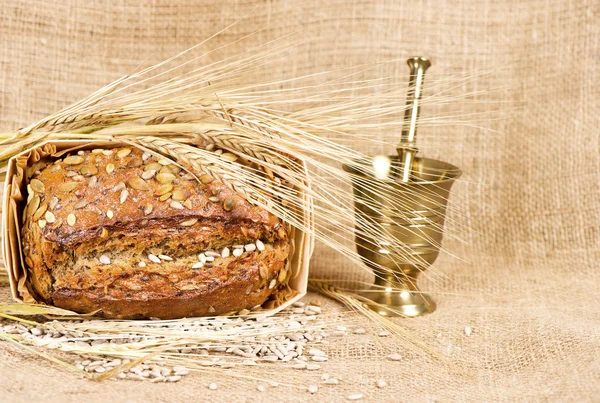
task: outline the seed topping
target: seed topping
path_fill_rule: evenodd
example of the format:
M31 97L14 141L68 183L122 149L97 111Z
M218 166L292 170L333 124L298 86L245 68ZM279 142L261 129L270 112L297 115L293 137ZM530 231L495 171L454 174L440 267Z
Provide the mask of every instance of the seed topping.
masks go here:
M175 175L169 172L161 172L156 175L156 178L160 183L165 184L169 184L173 182L175 178Z
M155 194L159 196L161 196L163 195L171 192L173 188L173 185L169 184L163 184L156 189Z
M236 199L233 197L228 197L224 200L223 205L223 207L225 211L230 211L235 207L236 203Z
M133 177L128 180L128 185L132 188L136 190L145 191L150 190L150 188L148 184L142 178L138 177ZM147 171L150 172L152 171Z
M80 209L85 208L88 204L88 202L86 201L83 201L76 203L74 206L75 209Z
M79 183L77 182L66 182L59 185L58 190L59 192L64 193L69 193L71 192L78 187Z
M169 193L164 194L159 197L159 201L165 201L169 199L172 195L172 193L171 192L167 192Z
M152 254L148 254L148 259L153 262L156 263L161 263L161 262L160 258Z
M113 193L114 192L118 192L126 188L126 186L124 182L120 182L112 188Z
M53 213L48 211L47 210L44 216L47 223L53 223L57 220L56 219Z
M31 214L35 212L38 208L40 205L40 197L36 195L29 201L28 208L28 212Z
M84 166L80 168L80 171L81 175L88 176L94 175L98 173L98 169L94 166Z
M123 158L127 156L131 153L132 150L129 148L122 148L124 149L120 149L117 153L117 157L119 158Z
M172 208L181 210L185 208L184 207L179 201L173 201L170 203L170 207Z
M145 171L151 170L155 171L159 171L162 167L162 165L156 162L154 162L147 164L144 168Z
M214 178L211 176L207 174L204 174L199 177L200 181L204 184L208 184L214 181Z
M143 180L148 180L152 178L153 178L156 173L156 171L154 170L146 170L148 171L144 171L141 176Z
M189 194L186 190L182 189L178 189L174 190L172 195L172 199L178 201L182 201L186 200Z
M141 158L139 158L135 157L137 158L132 158L127 164L126 166L129 168L135 168L139 167L143 165L143 162Z
M83 157L79 156L75 155L77 156L66 156L68 157L64 158L63 163L67 164L68 165L76 165L80 164L84 161Z
M49 207L50 209L54 209L58 204L60 200L55 196L53 196L49 203Z
M38 179L32 179L30 182L31 188L36 192L40 193L44 192L45 188L44 184Z
M129 195L129 191L128 193L127 189L123 189L121 192L120 197L120 203L123 204L127 199Z
M180 225L185 227L192 226L198 222L198 219L189 219L191 220L187 220L180 223Z
M259 271L260 277L263 279L267 279L268 277L268 270L266 266L261 265Z

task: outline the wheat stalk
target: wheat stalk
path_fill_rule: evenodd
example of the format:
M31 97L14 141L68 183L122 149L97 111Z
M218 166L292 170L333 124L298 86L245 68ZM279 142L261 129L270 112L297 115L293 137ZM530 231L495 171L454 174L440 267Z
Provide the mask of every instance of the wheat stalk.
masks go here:
M206 152L202 154L202 150L197 148L168 140L150 137L137 138L137 142L147 149L172 157L177 162L187 166L191 169L191 172L199 176L204 175L208 175L210 180L215 179L224 184L229 188L246 198L249 202L257 204L266 202L262 196L254 189L235 179L232 173L235 172L235 168L227 170L219 166L212 164L209 160L212 156L210 152ZM212 158L212 162L216 162L217 158ZM242 169L241 166L236 169Z
M257 139L242 132L233 130L227 125L222 123L200 122L170 123L161 117L158 122L149 122L144 126L137 126L125 128L121 127L112 127L101 129L98 134L118 137L135 135L136 136L153 136L168 137L176 135L188 135L192 138L231 152L250 157L268 164L285 166L286 164L277 152L272 151L267 148L268 141L257 144Z
M376 68L395 62L374 63L268 82L253 80L253 73L260 71L262 77L268 76L269 57L293 48L288 43L259 47L182 73L180 69L211 52L182 61L181 57L192 51L185 51L159 64L125 76L78 102L21 130L0 135L0 163L23 150L50 139L105 139L123 141L168 159L194 174L198 180L216 180L300 230L314 235L318 242L336 251L356 266L369 271L351 246L353 236L369 238L386 233L387 229L378 224L359 217L355 220L347 177L340 168L341 164L366 160L366 148L394 149L404 110L405 85L396 82L395 77L377 75ZM130 357L135 364L153 356L161 356L167 363L189 365L198 371L215 370L203 368L198 362L202 358L192 353L181 353L182 345L210 340L221 347L242 343L246 329L236 329L231 332L190 337L170 328L161 333L157 327L170 324L159 321L153 324L128 321L83 321L64 312L21 305L21 311L0 305L0 312L4 318L31 327L32 321L17 317L52 313L70 321L42 323L42 327L80 332L86 340L141 334L154 338L148 343L133 343L130 350L69 347L71 353L97 356ZM311 284L314 289L340 302L391 332L407 347L439 356L398 323L387 320L365 308L358 295L315 279ZM476 91L465 91L456 96L445 89L448 85L465 86L473 77L455 77L427 81L441 88L422 99L423 107L447 104L479 95ZM465 113L459 113L420 118L421 128L453 124L478 124L486 119L486 111ZM316 224L314 228L304 228L302 217L306 201L298 196L300 190L315 201ZM239 163L221 159L210 150L216 148L233 153L240 159ZM24 339L0 333L0 337L16 343L34 352ZM442 145L451 137L449 133L427 142ZM364 183L375 192L387 190L378 183ZM410 201L399 198L385 201L402 206ZM325 317L329 325L339 323L339 317ZM371 201L370 207L380 212L381 202ZM402 251L404 246L399 242L390 246ZM398 253L401 259L410 259L409 253ZM283 323L290 320L279 315L275 320ZM308 181L302 164L309 168ZM100 378L117 374L112 371ZM172 324L188 324L182 320ZM498 108L491 108L497 117Z

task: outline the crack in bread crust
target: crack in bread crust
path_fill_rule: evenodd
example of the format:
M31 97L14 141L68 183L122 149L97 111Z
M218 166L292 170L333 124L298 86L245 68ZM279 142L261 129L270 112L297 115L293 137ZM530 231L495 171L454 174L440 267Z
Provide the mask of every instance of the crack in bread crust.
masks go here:
M126 319L146 317L173 318L184 316L216 315L251 308L264 302L269 296L278 291L278 287L269 288L270 283L275 280L286 266L290 246L280 242L277 246L267 245L264 251L247 253L240 257L217 258L210 266L192 270L189 265L198 259L195 255L158 264L150 264L142 268L136 267L124 260L113 262L106 268L97 264L82 270L74 269L64 275L55 283L51 298L52 303L63 308L91 312L99 309L98 315Z

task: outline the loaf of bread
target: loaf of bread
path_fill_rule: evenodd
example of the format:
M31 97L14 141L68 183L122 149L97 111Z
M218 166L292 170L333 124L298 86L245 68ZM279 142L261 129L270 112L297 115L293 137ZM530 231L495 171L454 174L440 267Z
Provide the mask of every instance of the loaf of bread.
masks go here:
M137 149L124 147L74 151L57 159L43 159L28 169L28 203L23 212L22 247L32 295L48 304L78 312L113 318L173 318L221 314L248 309L263 303L287 283L289 278L288 261L290 253L289 234L281 221L261 208L250 204L242 197L207 174L197 178L175 165Z

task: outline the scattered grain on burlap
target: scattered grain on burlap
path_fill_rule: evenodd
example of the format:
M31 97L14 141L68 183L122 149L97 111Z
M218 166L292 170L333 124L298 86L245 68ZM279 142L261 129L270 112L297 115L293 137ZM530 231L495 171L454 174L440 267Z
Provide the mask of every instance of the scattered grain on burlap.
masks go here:
M315 394L279 386L256 395L256 382L192 375L177 385L118 382L100 384L78 379L51 365L29 356L4 343L0 344L0 396L2 401L169 401L176 395L180 401L197 401L199 397L217 401L296 401L300 400L328 401L364 394L363 401L591 401L600 394L600 295L597 290L600 279L600 205L599 108L600 8L597 1L394 1L224 1L160 0L153 1L5 0L0 9L0 128L13 130L46 115L132 70L141 60L158 61L192 45L255 9L254 14L211 42L216 47L263 27L256 39L272 40L301 27L307 42L271 65L270 79L376 60L400 59L380 71L404 81L408 71L402 59L416 54L429 56L435 62L426 79L432 83L455 75L464 77L482 72L490 73L464 85L465 91L497 89L487 97L495 103L462 104L456 109L464 114L502 106L501 119L473 123L474 117L464 117L471 125L430 127L419 132L419 139L429 156L439 157L463 168L465 174L453 191L446 248L458 256L442 255L436 264L436 276L421 283L439 302L436 314L407 322L422 339L462 367L471 377L459 377L434 362L409 354L398 362L385 356L404 353L362 318L356 319L368 334L353 334L330 345L324 369L331 377L342 378L338 385L323 385L318 373L295 374L304 385L319 385ZM312 269L315 276L349 280L369 280L367 276L322 247L317 249ZM1 301L9 300L7 287L0 286ZM208 62L227 53L219 51L204 58ZM423 112L423 116L445 113L443 108ZM378 379L384 379L389 386L377 389Z

